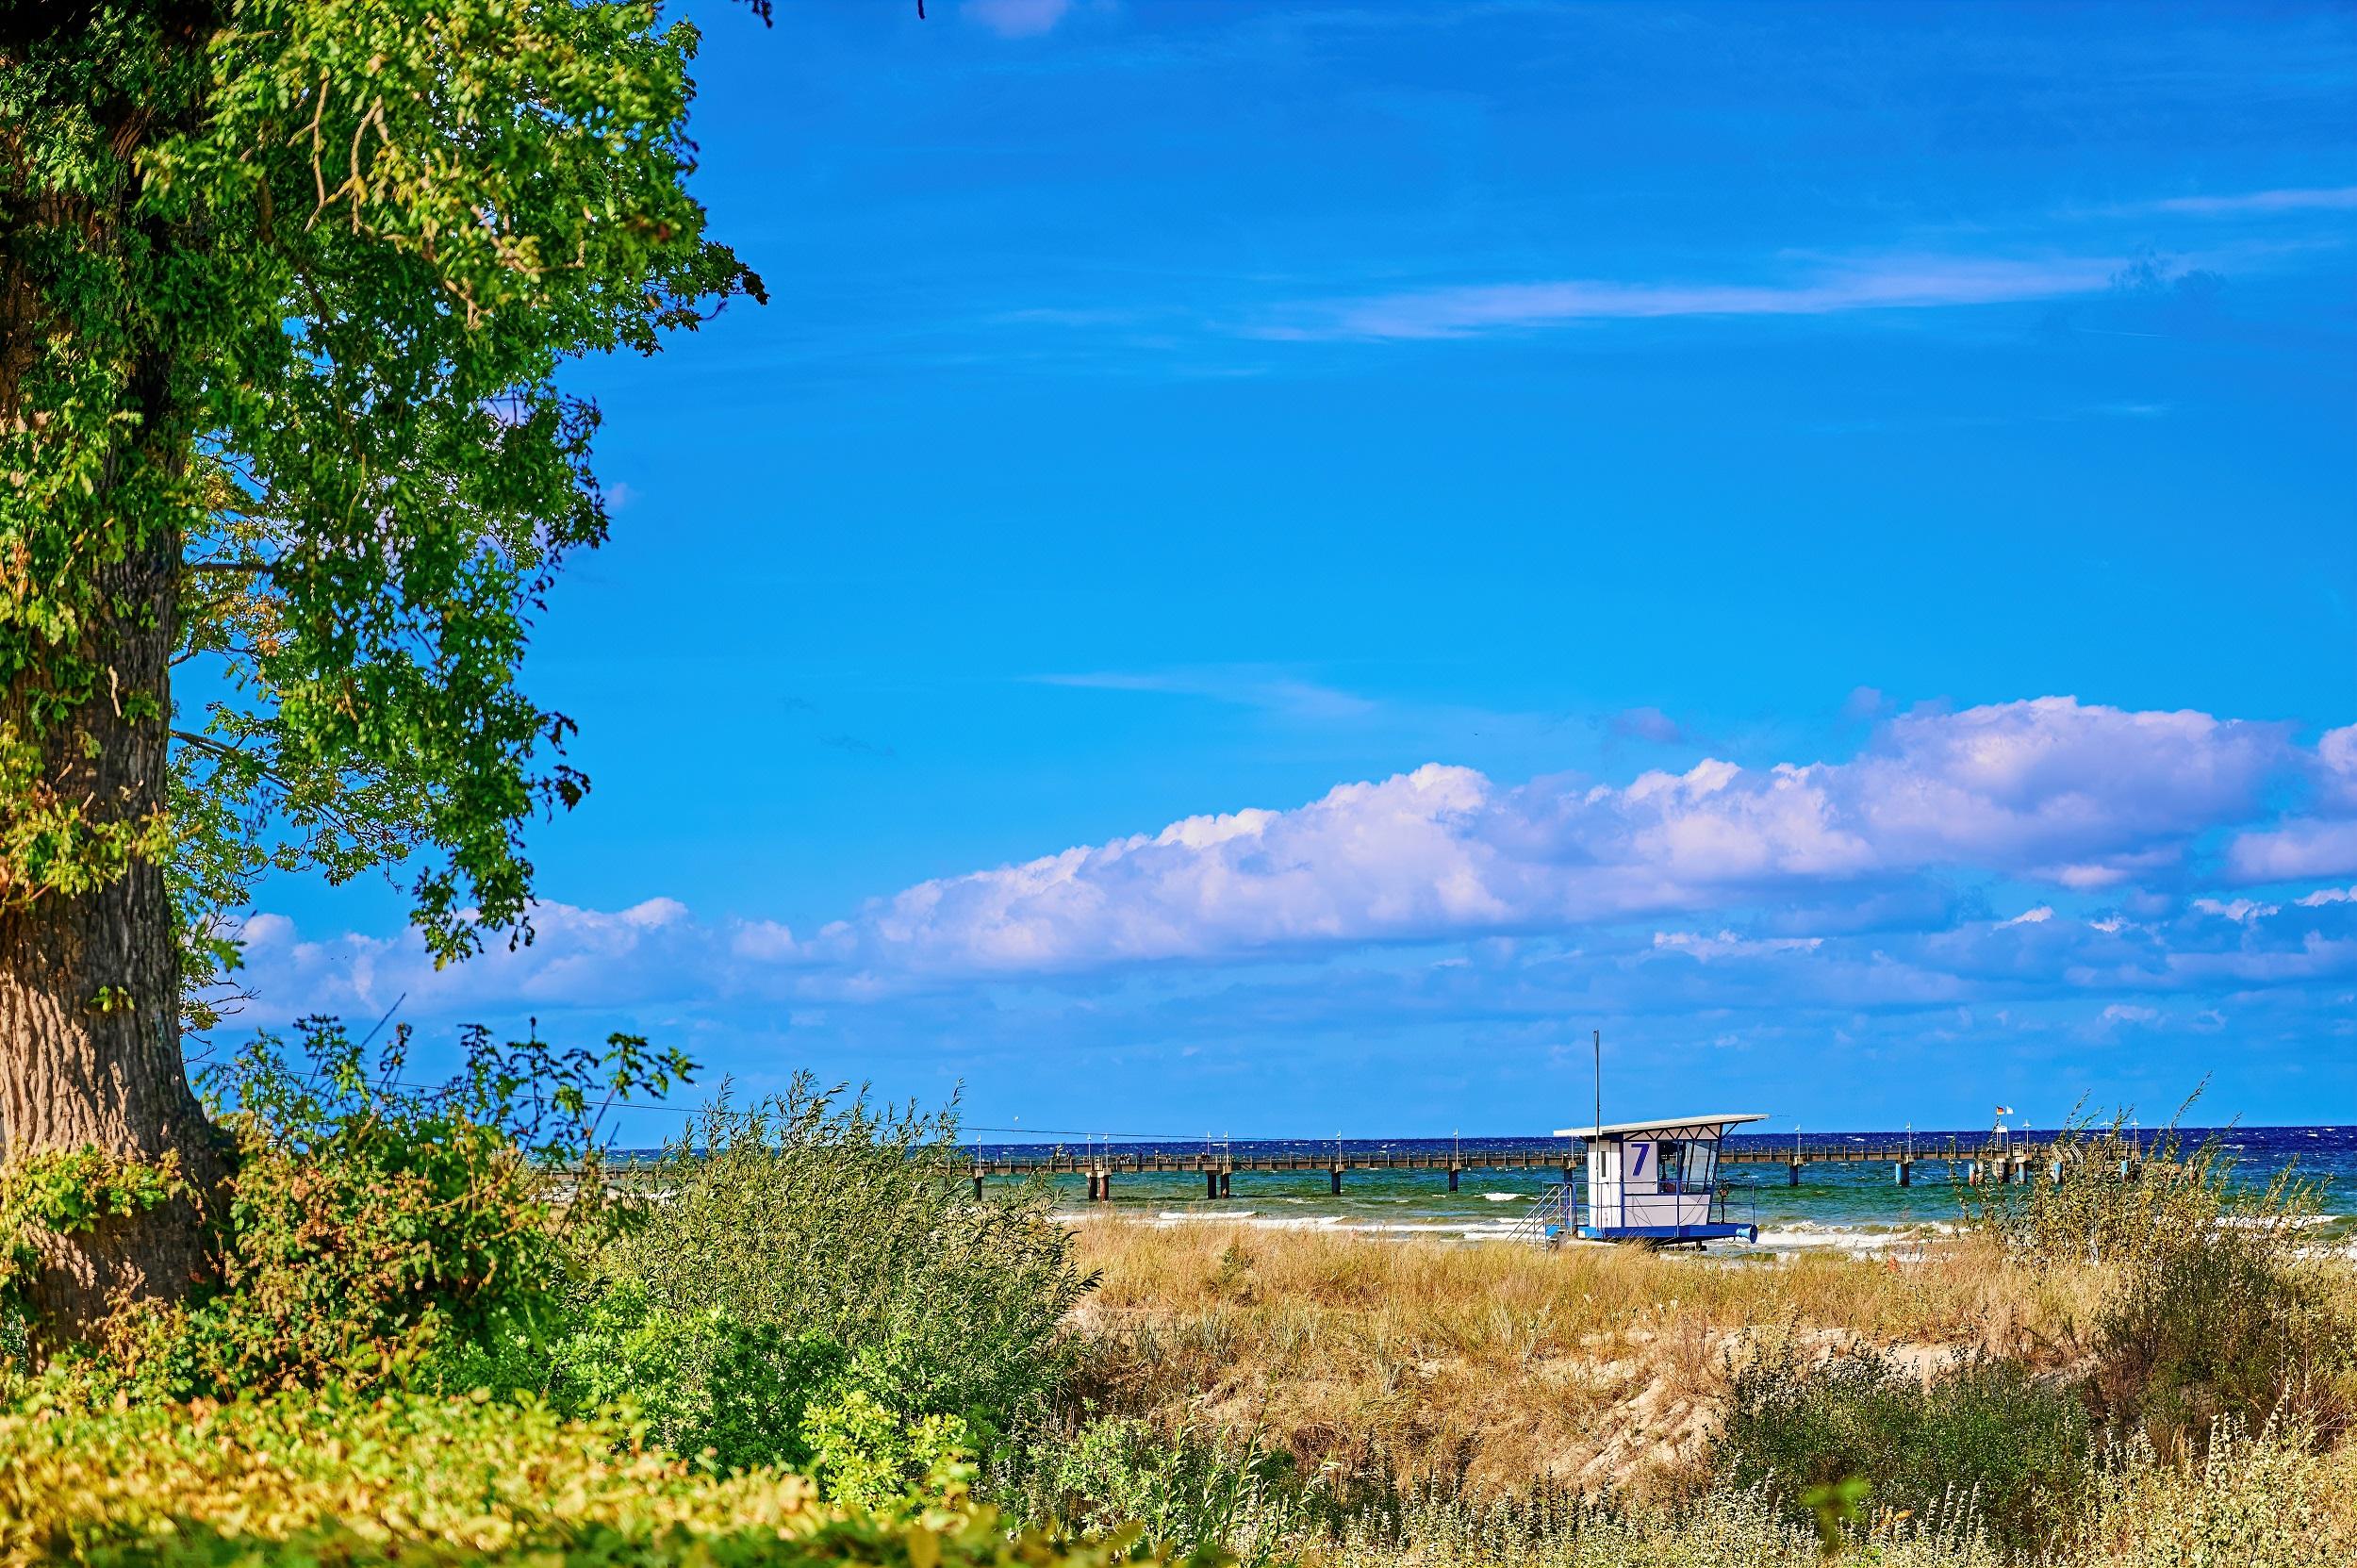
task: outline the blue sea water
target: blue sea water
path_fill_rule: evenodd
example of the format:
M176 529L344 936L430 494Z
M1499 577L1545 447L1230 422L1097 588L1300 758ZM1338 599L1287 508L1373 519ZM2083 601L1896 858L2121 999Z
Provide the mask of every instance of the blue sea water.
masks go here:
M1480 1239L1507 1234L1557 1179L1554 1170L1466 1170L1453 1195L1442 1171L1346 1170L1342 1194L1334 1196L1322 1167L1292 1172L1236 1172L1229 1198L1207 1199L1200 1175L1122 1173L1112 1181L1111 1212L1177 1224L1211 1219ZM1919 1157L1912 1186L1901 1188L1890 1164L1816 1162L1805 1164L1799 1186L1790 1186L1785 1163L1724 1165L1732 1214L1761 1227L1761 1246L1770 1250L1827 1246L1854 1250L1898 1245L1962 1218L1964 1191L1934 1152L1982 1145L1986 1132L1912 1132ZM2357 1244L2357 1125L2179 1130L2188 1146L2215 1136L2238 1182L2263 1185L2287 1167L2323 1186L2330 1223L2317 1229L2319 1243L2338 1246ZM1095 1145L1121 1155L1194 1155L1223 1147L1234 1154L1329 1154L1447 1152L1451 1148L1561 1150L1577 1145L1551 1138L1463 1136L1457 1139L1187 1141L1123 1139ZM981 1154L1082 1153L1089 1146L1079 1138L1057 1144L994 1142L986 1135L972 1142ZM1088 1202L1084 1177L1053 1178L1061 1202L1075 1215L1108 1208ZM1810 1134L1810 1147L1850 1140L1867 1147L1897 1146L1907 1132ZM1792 1134L1729 1135L1729 1147L1790 1148ZM2015 1142L2038 1144L2053 1132L2016 1129Z

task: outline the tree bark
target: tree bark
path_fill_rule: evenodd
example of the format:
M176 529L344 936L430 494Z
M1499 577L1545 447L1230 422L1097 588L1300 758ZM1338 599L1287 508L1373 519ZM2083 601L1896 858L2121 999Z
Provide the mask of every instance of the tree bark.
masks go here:
M38 1352L89 1338L103 1317L123 1302L171 1303L217 1271L207 1216L231 1164L227 1144L195 1100L182 1062L179 933L163 864L135 855L127 867L82 891L13 888L0 903L0 1155L11 1164L44 1152L91 1148L149 1164L170 1154L195 1196L62 1234L36 1231L25 1291ZM39 654L0 690L0 722L40 749L41 797L79 804L86 822L121 825L155 819L169 806L170 668L176 637L182 528L136 475L178 471L186 460L187 412L175 406L172 338L132 297L97 306L123 314L102 324L126 350L130 370L119 407L127 416L89 517L93 536L109 533L128 545L118 556L93 550L94 603L71 654L104 672L97 692L65 714L41 705L52 675ZM71 339L85 324L53 294L62 235L84 256L157 256L186 239L139 217L137 173L97 198L22 184L25 164L0 172L0 420L20 417L27 374L57 334ZM127 164L148 133L190 122L197 107L90 88L111 151ZM0 56L82 47L74 15L93 8L0 8ZM157 0L153 46L162 52L200 50L209 30L209 6Z
M45 894L0 911L0 1135L10 1162L45 1151L96 1147L112 1155L151 1163L170 1153L199 1196L214 1191L227 1172L227 1153L188 1084L180 1044L180 964L175 923L162 867L141 858L119 877L78 896ZM84 1339L120 1301L172 1302L214 1271L204 1203L173 1200L142 1213L105 1218L91 1230L32 1236L39 1262L24 1286L43 1349ZM103 698L45 741L49 780L65 798L88 800L91 815L117 821L143 818L165 805L170 720L159 714L133 723ZM124 689L168 694L176 541L158 541L109 571L109 599L129 611L98 627L95 641Z

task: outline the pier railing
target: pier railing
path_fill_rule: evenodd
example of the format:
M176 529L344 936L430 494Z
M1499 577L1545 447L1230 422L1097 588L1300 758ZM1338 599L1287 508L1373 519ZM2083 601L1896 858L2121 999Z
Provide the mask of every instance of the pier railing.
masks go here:
M1569 1141L1558 1147L1473 1147L1407 1149L1334 1147L1238 1150L1215 1146L1197 1150L1114 1147L1021 1151L976 1147L970 1155L970 1173L978 1190L987 1178L1087 1177L1091 1198L1109 1198L1114 1178L1165 1175L1202 1176L1208 1197L1230 1197L1230 1179L1237 1173L1324 1172L1338 1194L1348 1172L1426 1171L1444 1174L1451 1192L1465 1172L1547 1170L1572 1181L1584 1165L1583 1147ZM2084 1165L2085 1146L2069 1142L1969 1142L1954 1137L1867 1141L1848 1134L1783 1140L1757 1139L1721 1145L1718 1164L1785 1166L1789 1183L1797 1185L1805 1167L1818 1164L1888 1165L1898 1184L1911 1185L1918 1165L1935 1165L1953 1180L1972 1184L2065 1179Z
M1341 1194L1347 1173L1426 1171L1442 1176L1452 1193L1465 1173L1497 1171L1550 1171L1568 1184L1584 1177L1584 1146L1570 1140L1554 1145L1391 1148L1339 1145L1237 1149L1217 1144L1192 1151L1162 1147L1028 1149L974 1146L965 1150L966 1170L979 1197L987 1180L1082 1176L1092 1200L1109 1200L1116 1179L1172 1175L1200 1177L1208 1198L1231 1197L1233 1176L1242 1173L1324 1173L1334 1194ZM1918 1166L1930 1166L1952 1181L1969 1185L2068 1180L2089 1171L2093 1146L2071 1140L2003 1143L1931 1137L1873 1141L1838 1134L1780 1140L1756 1138L1721 1144L1717 1164L1783 1166L1788 1184L1798 1186L1808 1165L1887 1165L1899 1185L1913 1185ZM643 1168L625 1163L599 1168L607 1182L645 1180ZM2140 1161L2133 1158L2093 1173L2133 1180ZM569 1168L553 1174L577 1180L584 1172Z

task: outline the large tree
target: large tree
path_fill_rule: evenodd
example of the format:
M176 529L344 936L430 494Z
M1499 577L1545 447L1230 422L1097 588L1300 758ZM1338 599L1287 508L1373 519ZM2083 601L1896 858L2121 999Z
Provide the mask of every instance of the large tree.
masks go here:
M584 788L561 755L568 724L517 685L528 631L562 559L602 539L607 518L587 460L596 410L559 388L569 358L657 343L757 281L716 243L684 187L693 30L645 5L572 0L0 0L0 1133L11 1167L93 1148L119 1168L172 1173L187 1197L36 1237L21 1279L47 1339L76 1338L122 1298L169 1300L209 1273L205 1210L229 1159L190 1090L181 1051L184 1005L235 956L220 916L271 866L338 876L405 863L417 923L438 958L462 958L489 933L528 934L524 823Z

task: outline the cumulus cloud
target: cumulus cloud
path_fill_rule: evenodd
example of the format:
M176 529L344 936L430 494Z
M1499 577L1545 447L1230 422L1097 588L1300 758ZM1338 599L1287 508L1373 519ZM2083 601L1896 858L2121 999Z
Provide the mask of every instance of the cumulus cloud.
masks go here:
M998 868L919 883L816 935L803 950L812 960L981 972L1056 970L1138 960L1203 959L1310 946L1557 929L1875 883L1953 867L2086 890L2176 867L2200 834L2249 817L2293 752L2283 730L2187 712L2137 712L2052 698L1892 718L1863 753L1846 762L1749 767L1712 758L1680 773L1647 771L1623 786L1556 778L1503 787L1474 769L1433 764L1385 780L1343 784L1305 806L1188 818L1162 830Z
M816 930L698 915L668 898L612 912L544 903L532 945L438 971L414 935L308 937L276 915L248 922L246 977L262 1000L241 1022L276 1023L297 1010L371 1016L403 999L411 1019L713 1015L829 1031L840 1040L869 1027L1016 1048L1044 1019L1073 1039L1208 1037L1232 1028L1358 1030L1371 1021L1543 1031L1569 1013L1714 1018L1755 1034L1808 1015L1823 1030L1853 1031L1861 1017L2067 1006L2083 1028L2142 1022L2102 1007L2167 1012L2150 1027L2185 1029L2231 1000L2238 1028L2268 1015L2259 1001L2357 982L2357 889L2334 884L2259 900L2202 883L2228 878L2288 788L2331 773L2339 746L2299 747L2282 729L2186 713L2134 712L2055 698L1889 718L1848 759L1752 767L1719 759L1612 783L1557 777L1504 785L1471 768L1432 764L1387 779L1342 784L1305 805L1189 817L1164 829L906 888Z
M374 1015L399 1004L412 1016L503 1016L520 1009L636 1007L708 994L724 982L707 932L677 899L654 898L616 912L541 902L533 911L534 939L527 945L494 944L467 963L437 968L414 933L380 937L349 933L324 939L306 939L287 917L268 913L251 917L241 928L245 967L239 982L255 995L239 1021L277 1025L299 1014Z
M2357 724L2328 731L2319 740L2316 750L2317 769L2322 796L2327 803L2335 808L2357 811Z
M2246 833L2237 836L2230 849L2229 865L2236 879L2250 883L2274 883L2338 876L2357 871L2357 819L2299 821L2273 831Z
M2308 814L2238 834L2230 847L2227 865L2235 879L2248 883L2311 880L2357 872L2357 724L2325 732L2305 760L2304 776L2313 797Z

